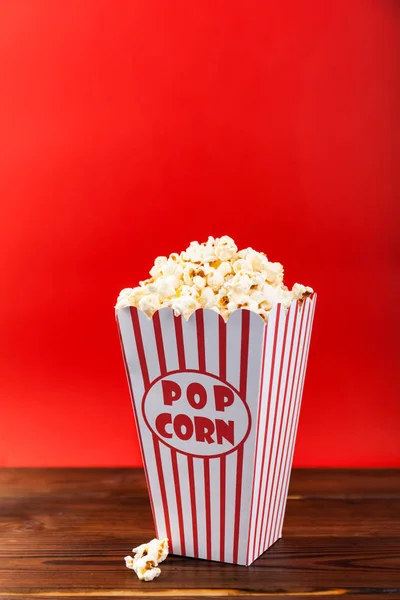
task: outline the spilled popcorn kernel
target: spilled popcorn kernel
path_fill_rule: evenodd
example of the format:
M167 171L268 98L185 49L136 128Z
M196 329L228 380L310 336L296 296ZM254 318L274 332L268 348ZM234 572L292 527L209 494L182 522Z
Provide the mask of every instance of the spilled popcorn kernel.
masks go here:
M124 557L125 563L127 568L134 570L139 580L147 581L151 581L161 574L161 570L158 566L158 564L164 561L168 555L169 548L168 545L168 539L159 540L155 538L149 542L132 549L134 553L134 557L128 556Z
M168 543L168 539L158 540L156 537L149 542L132 549L132 552L134 552L134 560L136 560L143 557L143 556L150 555L156 558L157 562L160 563L164 561L168 555L169 549Z
M157 577L161 574L161 569L157 566L157 562L154 557L148 555L138 559L134 563L133 568L139 580L147 581L151 581Z
M208 308L218 312L226 321L234 310L245 309L258 313L266 322L272 308L279 303L287 309L294 300L300 304L313 293L313 289L296 283L290 291L283 283L284 269L280 263L269 261L266 255L251 248L239 250L233 239L228 236L217 238L210 236L207 241L200 244L196 241L191 242L188 248L179 254L173 253L168 257L163 256L157 257L150 272L151 278L143 281L136 288L125 288L120 292L116 306L117 310L129 306L135 306L151 317L158 309L166 306L174 310L175 315L182 315L186 320L197 308Z
M134 563L135 563L134 559L130 556L129 555L125 557L124 558L127 569L128 568L133 570Z

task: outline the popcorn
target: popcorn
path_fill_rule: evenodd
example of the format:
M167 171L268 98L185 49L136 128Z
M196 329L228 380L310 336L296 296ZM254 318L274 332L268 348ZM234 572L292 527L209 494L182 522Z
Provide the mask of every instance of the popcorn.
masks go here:
M132 288L126 288L122 290L121 290L115 307L117 311L118 310L125 307L129 305L129 297L132 291Z
M157 565L156 560L151 555L147 555L134 561L133 568L139 580L151 581L157 577L161 574L161 569Z
M183 271L183 267L184 266L179 263L177 258L173 258L174 255L172 255L168 258L166 263L162 264L161 268L160 268L162 275L166 276L171 275L175 275L179 277L182 275Z
M279 289L272 286L267 283L265 283L262 287L262 292L265 300L271 307L272 308L275 304L279 302L280 296L280 291Z
M187 263L183 270L183 282L187 285L191 285L194 277L196 273L196 267L198 266L193 263Z
M143 556L150 555L156 558L157 562L160 563L164 561L168 555L169 549L168 543L168 539L158 540L156 537L149 542L132 549L135 554L133 559L136 560L143 557Z
M237 308L246 308L253 311L257 312L258 310L258 303L249 296L243 296L239 303L237 304Z
M210 236L205 244L200 244L196 241L190 243L190 246L186 250L186 252L181 253L181 257L186 261L190 261L194 263L200 263L211 262L217 258L215 254L214 247L214 239Z
M147 581L151 581L161 574L161 570L158 566L158 564L164 561L168 555L169 548L168 545L168 539L159 540L155 538L149 542L132 549L134 553L134 557L128 556L124 557L125 563L127 568L134 570L139 580Z
M206 286L207 282L205 278L202 277L197 275L198 276L193 277L193 284L198 290L202 289Z
M138 303L137 307L144 312L150 317L154 314L155 311L159 309L161 305L159 297L157 294L150 293L150 294L144 296Z
M132 557L128 555L129 556L125 556L124 558L127 569L128 568L133 570L133 566L135 562L133 558Z
M170 275L165 277L161 277L158 284L152 284L156 285L156 289L161 299L171 298L176 296L176 291L180 284L180 279L175 275Z
M160 276L162 273L162 267L167 261L167 257L162 256L155 258L155 262L154 265L150 271L150 275L155 278Z
M292 289L293 296L295 300L303 301L304 298L309 296L313 293L313 289L311 287L305 286L301 284L295 283Z
M249 262L244 259L239 259L234 262L232 266L234 273L237 274L241 272L247 273L251 271L251 266Z
M223 236L216 240L215 249L215 253L216 257L223 261L231 260L235 255L237 251L237 247L232 238L228 236Z
M191 314L198 308L200 308L200 304L198 303L196 299L189 295L181 295L181 296L172 300L170 305L173 309L176 316L180 315L184 316L187 320Z
M201 291L199 299L199 303L202 308L210 308L215 305L215 295L213 291L210 287L206 287L201 290Z
M139 301L143 296L148 294L148 290L144 287L139 286L135 288L126 288L122 290L120 294L117 302L116 309L122 308L130 305L137 306Z
M217 269L223 276L224 277L229 274L232 273L232 267L230 263L226 261L223 261L217 268Z
M234 297L238 297L238 299L244 295L248 294L252 285L251 278L246 274L242 274L236 275L229 281L229 287Z
M283 282L283 266L279 263L268 263L268 265L266 271L266 280L271 284L278 284Z
M252 301L256 303L257 307L258 307L266 301L265 297L263 293L257 289L254 290L250 289L249 295Z
M224 277L222 273L217 269L213 269L207 276L207 285L215 292L217 292L223 284L224 282Z
M225 320L236 309L247 309L256 312L266 321L274 305L280 303L287 309L294 300L300 303L314 292L312 288L296 283L290 291L283 283L284 271L282 264L269 261L266 255L249 247L239 251L233 239L228 236L217 238L210 236L207 241L200 244L196 241L191 242L188 248L179 254L173 252L169 257L163 256L157 257L150 272L151 278L140 282L139 287L122 289L117 300L116 310L129 306L135 306L151 317L161 306L170 306L176 315L182 315L187 320L197 308L207 308L221 314Z

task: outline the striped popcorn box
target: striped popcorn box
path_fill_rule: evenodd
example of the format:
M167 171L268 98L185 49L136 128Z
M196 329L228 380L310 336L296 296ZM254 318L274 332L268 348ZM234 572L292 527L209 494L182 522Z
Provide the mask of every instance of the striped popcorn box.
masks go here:
M168 308L162 308L150 318L133 306L117 310L117 319L150 497L157 537L170 539L171 553L248 566L281 536L316 299L315 294L300 305L295 300L287 311L278 303L272 310L267 324L255 313L245 310L234 311L226 322L214 310L197 309L187 322Z

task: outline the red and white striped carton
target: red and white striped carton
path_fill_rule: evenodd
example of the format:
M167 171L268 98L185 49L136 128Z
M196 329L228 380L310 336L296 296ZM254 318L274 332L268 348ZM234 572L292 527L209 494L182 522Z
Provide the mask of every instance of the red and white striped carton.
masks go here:
M197 309L187 322L181 316L175 317L171 308L162 308L150 318L133 306L118 310L117 318L150 497L157 537L170 539L171 553L248 566L281 536L316 299L315 294L300 305L295 300L287 311L279 304L271 311L267 325L258 314L245 310L236 310L225 323L220 315L210 309Z

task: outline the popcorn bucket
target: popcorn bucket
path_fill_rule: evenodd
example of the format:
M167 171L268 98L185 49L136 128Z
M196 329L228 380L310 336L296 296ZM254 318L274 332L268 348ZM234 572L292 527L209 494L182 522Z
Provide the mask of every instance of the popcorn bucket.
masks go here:
M267 324L255 313L245 310L234 311L226 322L215 311L198 308L186 322L181 316L175 317L171 308L162 308L150 318L134 307L118 309L117 318L157 536L169 538L171 551L175 554L248 566L281 536L316 299L315 294L300 305L295 300L286 311L279 303L272 310Z

